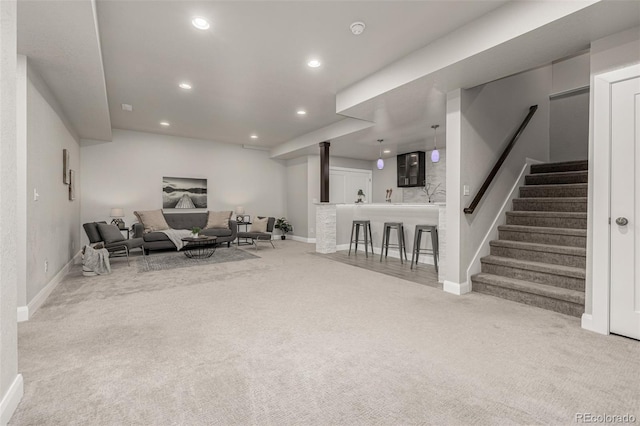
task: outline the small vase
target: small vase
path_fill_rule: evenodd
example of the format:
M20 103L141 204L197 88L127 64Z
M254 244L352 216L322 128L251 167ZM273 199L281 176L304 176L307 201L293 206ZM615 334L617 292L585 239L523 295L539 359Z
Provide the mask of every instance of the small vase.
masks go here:
M281 235L281 239L284 240L286 239L286 235Z

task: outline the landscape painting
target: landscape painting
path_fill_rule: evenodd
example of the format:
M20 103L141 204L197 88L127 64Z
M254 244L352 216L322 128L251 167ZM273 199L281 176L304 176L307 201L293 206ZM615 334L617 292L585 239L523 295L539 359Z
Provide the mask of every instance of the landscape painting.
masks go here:
M207 209L207 179L182 178L176 177L163 177L163 209Z

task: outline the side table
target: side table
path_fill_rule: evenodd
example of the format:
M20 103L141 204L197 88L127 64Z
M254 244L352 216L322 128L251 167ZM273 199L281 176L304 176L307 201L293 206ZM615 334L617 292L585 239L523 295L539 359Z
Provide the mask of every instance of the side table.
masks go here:
M251 222L238 222L237 224L238 228L238 232L248 232L249 230L249 225L253 225L252 224ZM245 245L252 245L252 239L248 238L244 238L238 237L237 240L237 244L238 246ZM241 231L240 227L244 225L244 231ZM240 240L242 239L243 241Z

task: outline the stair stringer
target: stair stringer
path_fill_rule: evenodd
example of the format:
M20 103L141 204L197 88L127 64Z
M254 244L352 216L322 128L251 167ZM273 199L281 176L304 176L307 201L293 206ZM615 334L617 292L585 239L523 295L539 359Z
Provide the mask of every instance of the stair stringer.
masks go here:
M490 255L490 241L498 239L498 226L506 224L506 212L511 210L512 200L519 197L519 188L524 185L525 180L525 176L529 173L531 165L544 163L545 162L527 157L521 171L512 188L505 199L500 210L497 213L485 236L479 246L466 271L466 282L468 283L469 291L473 291L471 276L481 272L481 258Z

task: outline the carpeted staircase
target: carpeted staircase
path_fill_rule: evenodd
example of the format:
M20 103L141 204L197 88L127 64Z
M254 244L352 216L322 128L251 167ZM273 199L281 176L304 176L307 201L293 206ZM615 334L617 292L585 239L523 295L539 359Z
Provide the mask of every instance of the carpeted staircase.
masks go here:
M490 242L490 255L481 259L482 272L472 277L472 287L475 291L579 317L584 311L586 254L588 161L574 161L568 162L531 165L531 174L525 177L525 186L520 188L520 198L513 199L513 211L506 212L506 225L499 226L499 239Z

